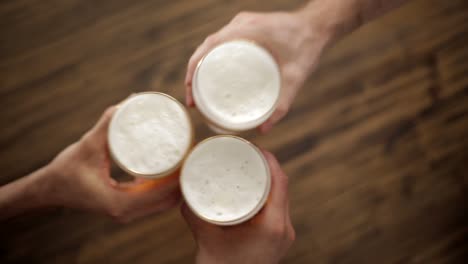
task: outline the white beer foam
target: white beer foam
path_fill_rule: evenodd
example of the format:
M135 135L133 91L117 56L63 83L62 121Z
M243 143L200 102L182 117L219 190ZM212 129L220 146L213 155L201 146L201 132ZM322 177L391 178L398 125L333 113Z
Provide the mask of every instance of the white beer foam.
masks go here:
M240 139L229 136L222 136L208 139L196 146L187 158L181 172L181 186L185 199L190 207L201 217L207 219L218 222L231 222L247 216L256 210L258 211L265 200L270 188L269 170L261 153L248 143Z
M112 119L109 129L109 145L114 156L122 166L139 174L151 175L163 173L171 169L181 161L191 145L191 127L189 118L181 105L172 99L162 94L154 93L146 93L136 95L126 100L117 110Z
M281 83L279 69L274 59L267 50L249 41L236 40L224 43L211 50L204 58L199 66L194 78L194 96L197 106L206 117L225 128L236 130L245 130L253 128L264 122L272 113L279 95Z

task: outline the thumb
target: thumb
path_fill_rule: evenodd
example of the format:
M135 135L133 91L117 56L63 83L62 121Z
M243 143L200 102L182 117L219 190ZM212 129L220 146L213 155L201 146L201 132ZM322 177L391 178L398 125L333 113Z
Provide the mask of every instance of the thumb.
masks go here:
M187 223L189 227L192 231L193 233L197 233L197 230L202 226L201 219L198 218L192 211L185 202L183 202L180 209L181 213L181 214Z
M213 34L208 36L201 45L199 45L189 60L187 67L186 77L184 82L186 87L186 105L190 107L196 106L193 97L192 90L193 80L193 76L196 70L197 66L203 57L215 46L222 41L218 35L219 34Z
M187 223L192 232L196 238L198 238L200 233L206 233L206 234L213 231L218 228L216 225L207 222L203 220L193 213L192 209L185 203L187 202L183 202L181 206L181 214Z
M112 117L116 110L116 106L112 106L107 108L98 121L94 126L85 136L92 138L94 142L98 144L103 146L107 144L107 134L110 122L112 118Z

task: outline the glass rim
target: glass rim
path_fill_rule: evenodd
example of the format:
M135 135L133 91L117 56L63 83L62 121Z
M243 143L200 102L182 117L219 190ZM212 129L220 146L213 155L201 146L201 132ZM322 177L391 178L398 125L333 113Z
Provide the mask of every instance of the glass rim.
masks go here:
M112 159L117 165L121 169L133 176L138 177L150 179L154 179L161 178L167 176L171 174L181 167L184 161L190 152L190 150L193 145L195 135L193 122L186 107L179 101L173 97L167 94L160 92L150 91L146 91L133 94L121 102L117 105L117 109L114 113L109 124L107 138L109 153ZM185 114L189 123L190 135L189 143L182 157L178 162L168 169L162 172L156 173L142 173L135 170L129 168L122 163L117 156L113 147L110 143L110 138L111 128L114 121L121 108L121 106L138 96L147 94L152 94L159 95L165 97L178 104Z
M270 117L276 109L278 105L280 98L282 87L282 79L281 72L277 58L273 54L269 49L260 44L256 41L245 38L235 38L218 44L209 50L198 62L193 75L192 86L192 92L193 98L198 109L204 119L208 122L222 130L231 131L236 133L245 131L256 128L260 125ZM231 123L226 125L219 121L218 118L213 117L213 114L204 107L204 103L202 98L199 94L200 92L198 82L198 73L200 68L208 55L215 49L224 44L233 42L245 42L250 44L262 50L271 57L273 61L278 75L279 81L279 88L276 97L275 101L269 110L261 116L251 121L235 124ZM237 128L236 126L241 126L245 125L245 126L241 128Z
M236 225L247 221L255 216L264 206L268 198L271 188L271 173L268 162L263 154L260 149L251 142L243 138L233 135L217 135L215 136L209 137L201 141L194 146L187 157L197 149L200 145L212 140L219 138L233 138L249 146L258 154L261 159L264 166L267 177L265 187L261 199L257 203L255 207L246 214L234 219L226 221L221 221L211 218L204 216L194 209L187 197L183 182L184 174L183 174L186 162L181 167L180 179L179 177L181 193L187 205L192 212L197 216L203 220L213 224L224 226Z

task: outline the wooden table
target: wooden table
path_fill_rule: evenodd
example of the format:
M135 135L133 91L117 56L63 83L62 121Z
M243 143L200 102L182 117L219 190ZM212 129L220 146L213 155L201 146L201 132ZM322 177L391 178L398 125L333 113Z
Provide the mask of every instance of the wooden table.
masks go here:
M248 135L249 139L276 154L290 178L291 211L298 238L283 263L466 263L468 246L468 2L464 0L417 0L357 31L326 52L318 69L308 81L286 119L266 136ZM226 23L241 10L277 10L297 7L306 1L239 1L200 0L194 1L122 1L60 1L8 0L0 3L0 121L0 185L15 180L47 163L62 149L79 138L97 119L106 107L118 102L132 92L154 90L166 92L183 101L183 81L187 61L194 49L206 36ZM151 216L126 225L117 224L106 217L68 209L54 209L23 216L3 223L0 229L0 263L191 263L195 244L177 209L161 215ZM198 139L211 135L194 110Z

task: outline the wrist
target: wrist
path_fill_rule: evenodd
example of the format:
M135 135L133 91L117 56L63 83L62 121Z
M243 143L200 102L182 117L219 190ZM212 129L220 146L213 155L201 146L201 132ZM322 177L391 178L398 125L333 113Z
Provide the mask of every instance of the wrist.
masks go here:
M54 197L55 193L55 189L54 184L55 184L57 175L50 164L48 164L27 177L31 177L29 184L29 190L30 188L29 196L31 199L35 199L35 203L36 207L43 207L56 206L60 205L56 203Z
M21 187L23 194L22 199L26 205L28 205L29 209L39 208L52 206L56 205L52 197L54 193L53 182L54 184L54 173L50 165L46 165L23 178L18 181L23 181L23 185Z
M297 12L298 16L304 21L304 23L311 32L311 34L320 34L322 38L326 41L326 46L330 46L347 34L359 27L362 23L358 1L352 0L316 0L310 2Z
M1 187L0 196L0 209L2 212L1 219L12 217L30 210L54 205L51 198L50 200L51 173L47 167L44 167L22 178Z

